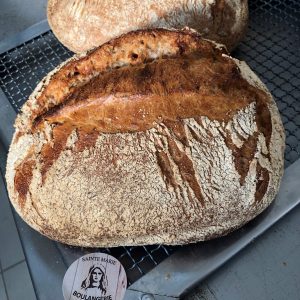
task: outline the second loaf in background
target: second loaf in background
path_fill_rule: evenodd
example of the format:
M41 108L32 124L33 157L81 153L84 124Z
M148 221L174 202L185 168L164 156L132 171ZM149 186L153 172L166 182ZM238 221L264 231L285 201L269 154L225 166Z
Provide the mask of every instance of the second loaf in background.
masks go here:
M113 38L130 31L141 29L154 28L172 28L181 29L187 26L197 31L204 37L226 45L230 52L239 42L243 36L247 27L248 15L248 5L247 0L129 0L105 0L101 1L97 0L92 1L74 0L48 0L48 21L52 30L59 40L68 48L77 53L84 52L102 44Z

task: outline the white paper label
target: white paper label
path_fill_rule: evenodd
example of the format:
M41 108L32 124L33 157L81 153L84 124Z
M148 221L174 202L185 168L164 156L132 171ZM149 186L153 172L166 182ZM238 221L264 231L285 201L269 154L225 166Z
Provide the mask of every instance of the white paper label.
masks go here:
M63 280L63 284L62 288L63 294L65 300L76 300L80 299L85 300L122 300L125 294L127 283L126 273L123 267L117 259L107 254L101 253L91 253L81 257L71 264L66 273Z

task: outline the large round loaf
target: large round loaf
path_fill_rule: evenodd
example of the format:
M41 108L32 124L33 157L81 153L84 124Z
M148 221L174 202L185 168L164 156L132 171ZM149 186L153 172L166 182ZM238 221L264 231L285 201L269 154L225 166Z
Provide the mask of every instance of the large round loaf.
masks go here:
M186 26L194 29L200 33L204 37L226 45L229 50L233 49L239 42L243 36L247 27L248 15L248 0L129 0L104 0L100 1L66 0L49 0L47 13L50 26L57 37L63 44L71 50L77 53L84 52L102 44L120 35L134 30L150 28L175 28L180 29Z
M278 110L269 92L246 64L230 57L221 46L201 38L196 34L189 31L172 31L160 29L134 32L124 35L105 44L86 55L76 56L49 74L38 86L23 107L15 125L16 129L8 155L6 179L10 198L16 210L27 223L43 234L55 240L74 245L87 246L109 246L163 243L168 244L180 244L204 240L223 235L241 226L263 211L273 200L278 190L283 170L284 132Z

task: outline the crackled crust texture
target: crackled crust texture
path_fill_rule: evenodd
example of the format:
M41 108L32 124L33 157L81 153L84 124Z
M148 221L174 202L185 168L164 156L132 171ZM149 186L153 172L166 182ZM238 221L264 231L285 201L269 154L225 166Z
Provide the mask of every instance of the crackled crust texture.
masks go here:
M74 52L79 53L86 51L102 44L117 36L134 30L150 28L175 28L180 29L187 26L196 30L204 37L226 45L230 51L240 42L246 30L248 18L248 0L161 0L157 1L149 0L104 0L100 1L66 0L48 0L48 21L54 33L63 44Z
M263 211L273 200L278 190L283 170L284 133L278 110L269 92L246 64L228 56L222 46L200 38L197 34L190 31L173 31L160 29L133 32L111 41L85 55L74 57L49 74L38 86L24 106L16 122L16 131L9 151L6 178L10 198L15 208L25 221L41 233L55 240L74 245L99 247L104 246L135 245L160 243L179 244L201 241L223 235L241 226Z

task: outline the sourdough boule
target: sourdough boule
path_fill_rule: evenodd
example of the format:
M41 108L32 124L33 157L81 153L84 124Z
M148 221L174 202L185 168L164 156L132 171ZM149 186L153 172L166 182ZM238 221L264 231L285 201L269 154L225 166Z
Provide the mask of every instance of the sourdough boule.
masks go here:
M205 240L220 236L240 227L263 211L273 200L278 190L283 170L284 132L279 113L271 94L245 63L231 58L221 46L202 38L190 31L173 31L160 29L131 32L113 40L85 55L75 56L45 77L24 105L15 123L16 130L9 150L6 177L10 199L20 216L32 227L52 239L72 245L103 247L124 245L161 244L181 244Z

